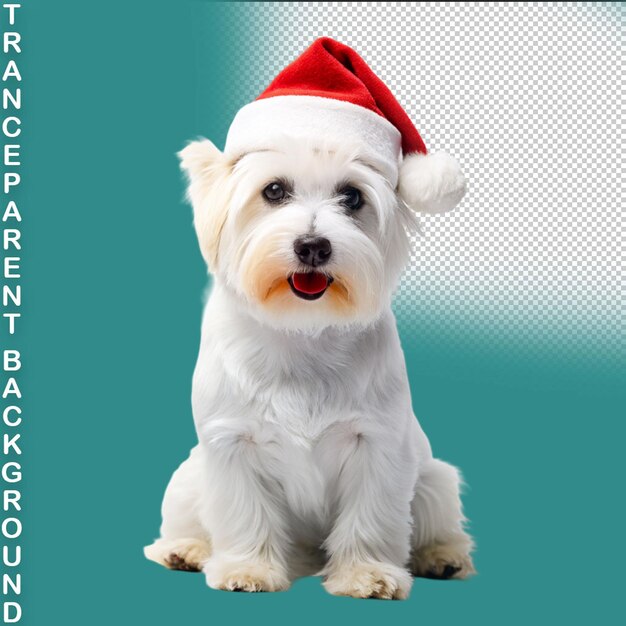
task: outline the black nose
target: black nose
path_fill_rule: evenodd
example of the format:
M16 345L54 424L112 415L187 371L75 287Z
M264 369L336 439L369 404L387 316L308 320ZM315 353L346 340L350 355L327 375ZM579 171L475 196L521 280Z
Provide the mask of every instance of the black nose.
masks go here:
M322 265L328 262L330 258L332 250L330 240L320 237L313 238L300 238L295 241L294 246L294 251L302 263L315 267Z

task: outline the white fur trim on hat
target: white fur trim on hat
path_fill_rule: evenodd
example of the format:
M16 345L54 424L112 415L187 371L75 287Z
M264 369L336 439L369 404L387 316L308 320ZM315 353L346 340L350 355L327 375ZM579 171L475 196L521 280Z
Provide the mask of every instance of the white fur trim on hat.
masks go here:
M431 213L440 213L453 209L462 199L466 190L466 181L459 164L455 158L443 152L430 154L415 153L406 155L400 167L398 190L401 197L408 206L416 211Z
M361 106L338 100L316 96L295 95L291 96L278 96L257 100L239 110L230 127L225 144L225 154L236 157L252 151L267 149L282 149L285 137L326 142L337 142L341 145L358 145L362 150L363 156L386 175L392 185L396 187L401 150L401 135L397 128L381 116Z

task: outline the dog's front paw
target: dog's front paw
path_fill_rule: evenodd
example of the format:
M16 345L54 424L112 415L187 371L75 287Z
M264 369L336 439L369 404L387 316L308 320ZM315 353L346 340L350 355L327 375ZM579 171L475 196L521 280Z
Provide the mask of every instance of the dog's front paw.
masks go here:
M161 538L156 540L152 545L144 547L144 553L147 558L160 564L170 569L188 571L201 571L203 563L209 558L211 551L211 547L209 542L193 538L165 539Z
M407 599L412 585L412 578L407 570L391 564L376 562L366 562L341 566L329 572L323 584L328 592L335 595L349 596L357 598L399 599Z
M415 576L438 579L463 579L475 573L474 567L470 554L471 543L462 541L449 543L435 544L418 549L412 556L412 571Z
M269 592L286 590L290 585L286 572L280 567L263 561L227 561L219 559L211 559L205 564L204 569L208 586L215 589L231 591L258 592Z

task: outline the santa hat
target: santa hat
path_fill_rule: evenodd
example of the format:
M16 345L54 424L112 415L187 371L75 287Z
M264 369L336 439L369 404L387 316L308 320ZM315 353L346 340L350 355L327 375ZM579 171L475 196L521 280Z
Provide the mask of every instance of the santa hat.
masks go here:
M329 38L319 38L304 53L277 75L266 90L253 102L245 106L237 113L228 132L225 153L235 156L256 150L280 147L281 138L339 140L345 144L358 146L365 156L387 176L407 205L415 210L435 213L451 209L459 203L465 193L465 180L457 161L443 152L429 154L418 131L392 93L357 53L349 47Z

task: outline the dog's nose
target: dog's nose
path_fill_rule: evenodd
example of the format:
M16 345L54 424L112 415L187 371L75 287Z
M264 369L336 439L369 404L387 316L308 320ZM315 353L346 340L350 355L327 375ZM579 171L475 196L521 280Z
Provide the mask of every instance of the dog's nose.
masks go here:
M328 262L330 258L332 250L330 241L322 237L316 237L314 238L300 238L295 241L294 246L294 251L302 263L315 267L322 265Z

